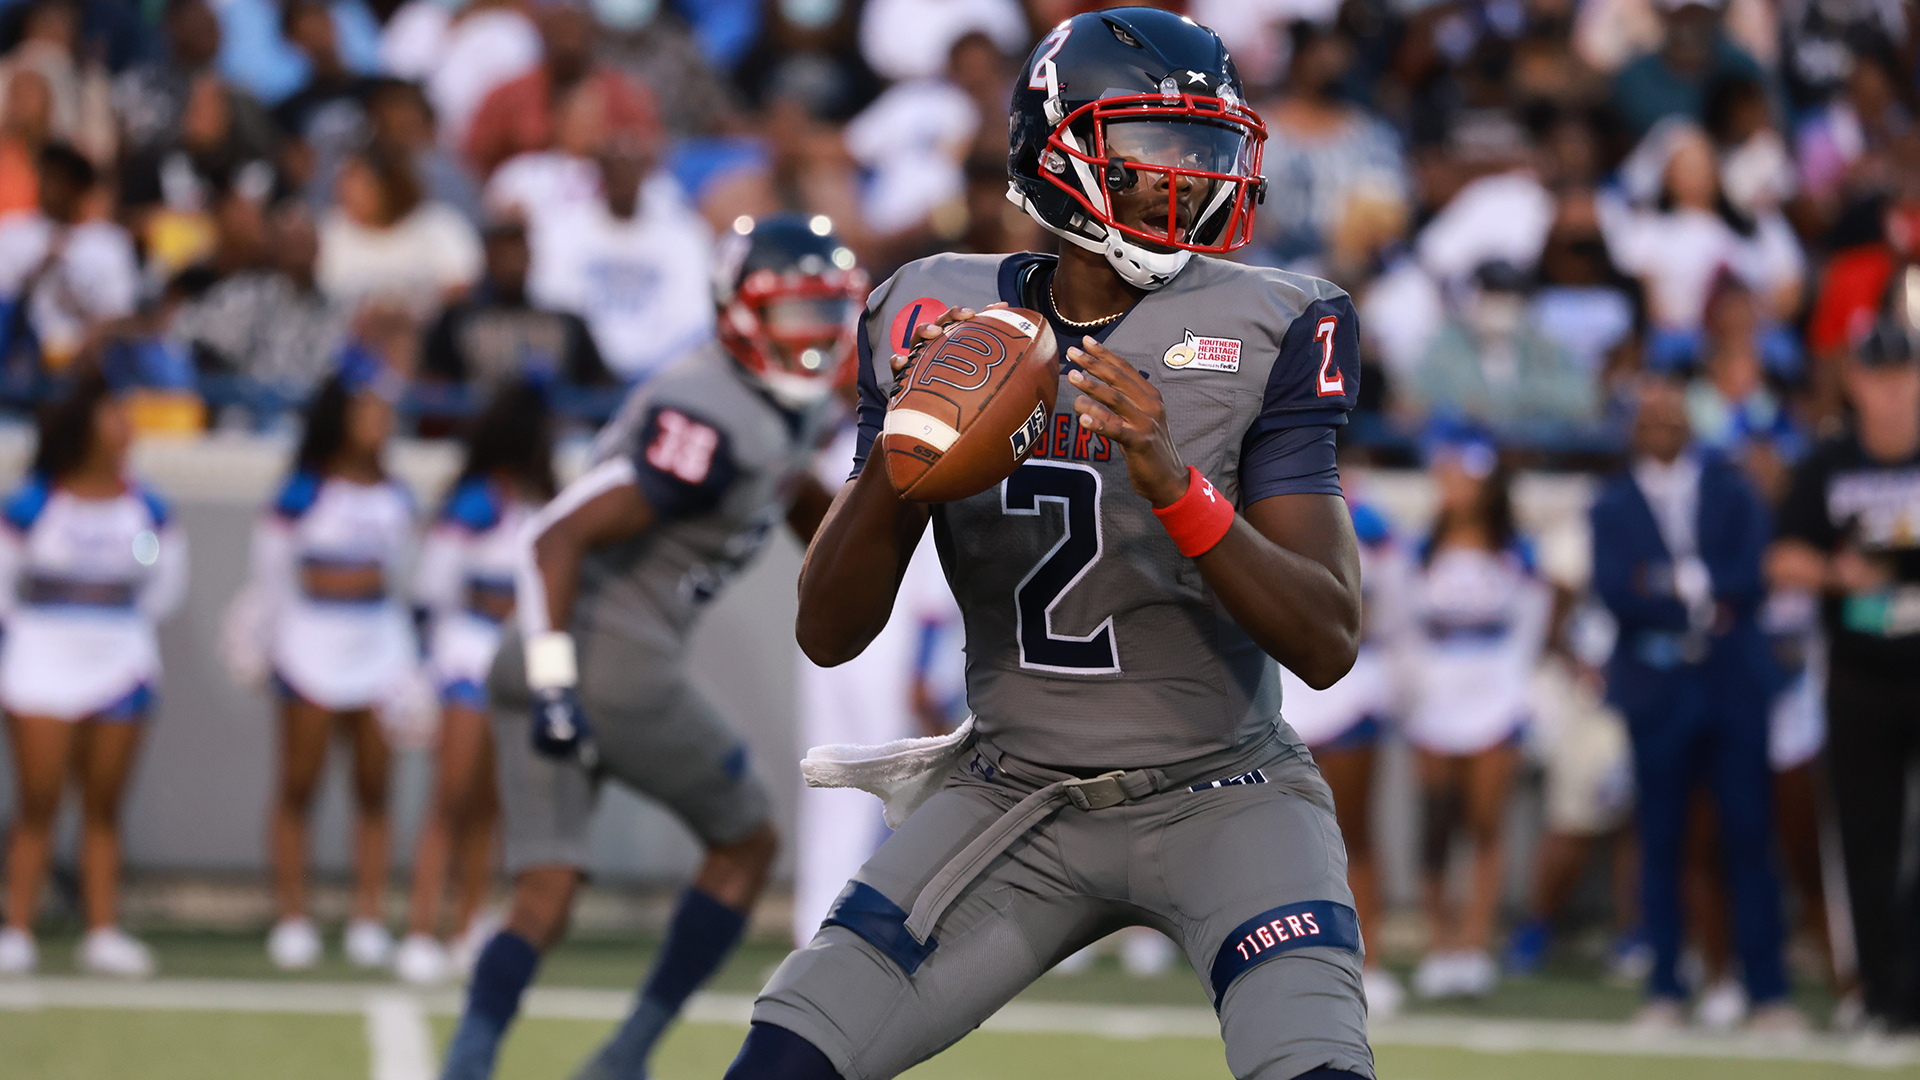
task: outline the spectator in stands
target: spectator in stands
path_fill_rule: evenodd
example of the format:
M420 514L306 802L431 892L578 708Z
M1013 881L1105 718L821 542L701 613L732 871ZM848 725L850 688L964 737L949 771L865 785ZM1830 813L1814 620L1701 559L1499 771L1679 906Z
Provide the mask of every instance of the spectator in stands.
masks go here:
M1660 48L1628 62L1615 77L1612 104L1635 138L1646 135L1662 118L1674 116L1703 121L1708 87L1722 77L1764 78L1763 72L1753 58L1730 40L1721 27L1721 8L1725 0L1655 0L1664 11L1665 34Z
M541 9L539 23L545 54L539 66L491 91L476 112L463 142L468 162L484 178L515 155L552 147L555 136L553 112L560 97L584 82L596 85L607 131L650 144L658 138L659 128L649 91L623 73L593 60L594 22L582 0L559 0Z
M31 0L20 16L20 40L0 63L0 98L7 97L13 77L32 71L43 80L48 99L48 136L69 142L99 167L112 163L118 141L110 101L110 84L105 68L96 57L81 53L82 8L75 0Z
M1630 279L1624 278L1614 266L1599 227L1593 197L1584 191L1562 196L1540 260L1540 285L1530 303L1529 320L1541 334L1564 348L1576 367L1594 379L1618 364L1618 352L1632 345L1636 330L1638 297Z
M1531 286L1527 276L1510 264L1495 262L1484 265L1475 275L1473 291L1465 300L1461 314L1444 325L1430 344L1412 383L1405 388L1409 399L1428 412L1472 417L1486 421L1546 420L1579 421L1594 416L1594 379L1577 365L1558 343L1540 333L1531 323L1527 301Z
M217 61L224 77L268 105L279 105L308 82L315 60L294 37L287 17L291 8L277 0L220 0L215 10L222 26L222 45ZM379 27L364 0L321 0L319 13L331 24L330 36L338 42L338 52L348 70L364 75L378 71Z
M394 77L420 83L438 119L441 144L455 148L463 146L472 117L491 90L529 71L541 61L541 40L524 0L472 0L459 6L438 0L409 0L386 22L379 51L385 70Z
M868 0L859 11L859 48L867 64L884 79L895 81L935 77L946 67L953 44L968 33L981 32L989 36L1003 54L1024 56L1032 43L1026 19L1017 0Z
M324 0L294 0L284 5L280 17L285 38L305 57L308 76L275 106L271 114L285 137L293 142L288 158L297 160L297 165L289 163L290 183L303 187L316 175L333 176L341 161L368 137L367 102L380 83L373 76L351 69L341 56L333 11Z
M998 54L988 37L974 32L957 40L945 77L913 80L892 85L848 123L843 134L847 151L867 174L859 202L863 221L891 251L885 266L920 253L946 249L964 222L956 213L964 205L965 163L975 147L983 116L974 97L959 85L955 76L963 70L998 65ZM999 140L998 124L989 124Z
M577 385L600 385L612 382L586 324L575 314L538 307L526 295L530 257L525 225L510 218L489 226L484 237L486 273L470 297L447 307L425 338L420 371L424 378L480 388L500 388L527 376L560 380Z
M138 154L176 144L195 84L203 76L220 79L212 66L221 45L221 28L209 0L166 0L162 22L166 53L164 58L128 68L115 81L112 91L113 110L121 123L123 153ZM271 160L275 142L272 121L255 98L221 80L217 84L226 97L236 140L248 155Z
M368 107L370 145L386 152L411 159L429 200L452 207L477 226L484 218L479 189L460 154L438 141L435 111L419 84L382 78L369 96ZM313 189L319 198L316 205L323 208L332 191L332 177L322 174L315 181L325 181L325 187Z
M1913 934L1913 901L1905 894L1900 871L1911 798L1907 777L1918 753L1913 703L1920 700L1920 353L1912 308L1884 320L1852 350L1845 369L1845 388L1854 413L1851 429L1825 442L1799 466L1780 514L1780 538L1768 556L1768 577L1778 587L1808 590L1822 597L1822 621L1829 639L1828 759L1842 840L1863 997L1857 1011L1888 1026L1906 1026L1920 1017L1914 978L1920 963Z
M266 944L270 960L282 970L308 969L321 958L322 941L310 918L307 893L307 821L334 734L345 734L352 742L354 905L344 944L348 960L363 968L385 967L393 945L381 919L388 869L389 743L381 722L383 707L410 673L416 646L401 573L412 560L415 509L407 490L386 473L382 461L402 383L399 374L358 344L342 354L340 368L324 382L307 407L304 432L284 487L255 528L249 586L229 625L230 649L237 672L271 678L280 698L279 767L269 829L277 921Z
M38 156L51 139L53 101L50 87L45 77L35 70L21 69L10 74L0 95L0 216L31 210L38 206Z
M307 399L330 369L346 340L352 311L330 301L318 289L313 276L318 246L313 218L298 200L287 200L267 213L265 259L261 265L226 275L178 310L169 333L194 348L198 368L209 373L238 375L256 383L280 401L297 402Z
M601 156L601 194L593 201L537 217L529 235L532 256L527 294L542 307L574 313L586 321L606 367L623 382L639 382L712 332L709 272L712 242L703 220L680 200L670 178L657 174L648 179L649 161L640 145L630 139L616 139Z
M1405 204L1409 198L1407 170L1397 133L1384 122L1341 98L1340 83L1352 61L1353 44L1342 30L1301 19L1289 24L1290 56L1281 96L1260 109L1269 131L1262 167L1270 183L1266 200L1255 220L1262 260L1281 267L1321 255L1357 200L1376 199Z
M1829 220L1850 193L1882 186L1891 163L1888 154L1896 138L1912 129L1915 119L1910 109L1913 89L1910 78L1903 80L1900 62L1891 43L1884 40L1850 50L1851 67L1843 92L1800 124L1796 140L1800 179L1812 197L1826 208Z
M590 202L600 197L599 158L609 136L605 85L595 80L582 80L554 99L553 139L551 146L518 154L494 170L484 189L484 201L490 213L510 215L529 221L545 213Z
M871 17L872 7L841 0L825 0L814 5L768 4L756 42L733 72L733 81L750 106L764 112L783 99L801 104L810 114L834 125L843 124L873 100L885 85L863 55L859 35L861 20ZM906 77L938 77L951 55L951 47L964 33L965 27L948 34L946 26L916 25L911 48L916 54L933 43L932 63ZM968 0L961 4L944 4L949 8L978 7L978 0ZM1015 49L1024 53L1024 41ZM1005 0L987 0L996 5Z
M1690 426L1700 446L1725 454L1745 469L1759 492L1773 505L1784 495L1787 469L1798 459L1805 442L1787 404L1773 392L1768 376L1775 373L1762 350L1781 338L1762 334L1756 303L1751 291L1733 274L1722 273L1709 297L1699 375L1688 387L1686 403ZM1794 343L1787 337L1783 345L1790 351Z
M1616 618L1620 629L1608 673L1609 699L1626 715L1634 754L1644 919L1655 957L1646 1002L1637 1021L1653 1029L1679 1026L1688 992L1679 975L1682 930L1680 876L1691 805L1697 788L1707 789L1720 825L1727 878L1734 900L1736 941L1756 1030L1799 1030L1806 1024L1786 999L1778 878L1773 865L1766 712L1778 678L1756 617L1765 593L1759 566L1769 533L1768 511L1735 465L1692 447L1681 388L1665 379L1644 382L1633 429L1634 456L1630 470L1608 481L1592 508L1594 587Z
M333 302L355 307L368 300L398 302L421 318L431 317L446 303L461 297L479 276L482 266L481 248L475 228L453 208L427 199L410 157L373 146L349 159L336 179L335 208L320 224L315 276L321 291Z
M1642 280L1655 336L1649 347L1657 354L1662 350L1658 335L1690 335L1700 327L1711 285L1724 267L1740 277L1760 300L1762 317L1785 319L1798 310L1806 264L1798 239L1777 209L1753 216L1730 204L1721 187L1713 146L1702 130L1690 121L1666 120L1645 138L1621 168L1625 200L1610 193L1600 197L1597 209L1606 244L1618 267Z
M55 819L69 775L76 775L81 794L80 870L86 929L75 964L82 972L127 977L149 977L156 969L151 951L118 926L119 811L161 670L155 625L172 614L184 596L187 568L186 537L161 498L127 475L127 455L134 431L127 413L99 372L90 371L40 415L38 447L23 486L7 501L0 539L0 612L5 618L5 643L0 652L0 705L4 705L18 802L8 847L6 922L0 933L0 975L30 974L38 959L32 929L52 850Z
M202 73L193 82L176 139L150 147L133 155L122 170L121 217L142 243L150 273L161 279L208 256L216 240L215 206L225 191L233 190L258 203L268 200L278 186L278 174L269 157L257 152L236 127L232 97L213 73Z
M403 980L420 984L438 983L454 971L468 972L483 945L498 927L479 913L492 877L499 808L485 685L503 625L512 614L520 535L538 509L553 498L557 488L551 459L552 419L545 391L531 380L502 384L487 409L474 423L466 438L466 461L422 545L414 593L419 605L430 614L428 665L441 700L432 813L421 831L414 857L409 931L395 955L395 971ZM439 938L442 899L455 864L452 957Z
M10 307L0 351L10 366L24 353L28 361L57 372L83 347L89 334L106 322L132 313L139 290L139 272L130 238L117 224L88 218L89 206L96 196L96 172L86 158L66 144L52 143L42 150L39 161L39 208L0 220L0 296Z
M1507 803L1519 757L1519 737L1530 716L1529 684L1548 633L1552 597L1536 570L1530 546L1516 532L1507 473L1491 440L1474 428L1443 428L1429 447L1429 474L1438 489L1439 506L1432 530L1417 550L1407 596L1408 705L1404 731L1415 750L1422 795L1421 900L1430 935L1426 954L1413 977L1414 992L1428 998L1485 995L1495 987L1499 974L1489 951L1504 877L1504 828ZM1465 833L1473 854L1465 902L1453 902L1447 883L1455 834Z

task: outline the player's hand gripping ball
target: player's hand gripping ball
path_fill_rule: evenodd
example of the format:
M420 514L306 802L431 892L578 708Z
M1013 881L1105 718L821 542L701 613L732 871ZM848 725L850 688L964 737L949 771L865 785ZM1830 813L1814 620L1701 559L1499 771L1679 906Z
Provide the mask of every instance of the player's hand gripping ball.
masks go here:
M1010 475L1044 438L1052 417L1059 377L1057 345L1047 319L1033 311L995 305L978 313L950 310L933 328L921 327L920 342L897 375L898 386L886 414L881 439L888 476L900 497L926 503L949 502L986 491Z
M536 692L534 697L532 743L535 750L542 755L557 760L578 760L581 765L590 770L598 764L597 745L576 691L569 687L556 687Z

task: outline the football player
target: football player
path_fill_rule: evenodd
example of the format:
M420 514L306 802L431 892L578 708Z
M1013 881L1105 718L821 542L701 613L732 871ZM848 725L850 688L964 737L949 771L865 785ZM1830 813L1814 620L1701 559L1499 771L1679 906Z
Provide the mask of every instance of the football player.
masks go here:
M560 938L587 861L589 826L600 782L610 778L664 804L704 842L705 860L672 919L667 939L630 1015L577 1076L637 1079L663 1029L736 944L776 850L766 790L747 765L745 747L708 703L683 680L680 658L703 605L752 558L781 519L804 541L810 538L830 498L808 467L833 418L832 383L854 353L853 336L867 280L825 217L781 215L738 222L718 252L719 337L633 392L596 442L588 470L534 517L525 536L515 611L520 631L502 643L489 680L508 864L516 884L508 923L482 950L443 1074L449 1080L489 1076L498 1046L543 953Z
M856 656L887 619L899 574L929 520L964 619L976 738L945 781L850 882L809 947L790 955L759 997L733 1080L875 1080L896 1075L961 1038L1062 958L1123 925L1151 925L1182 945L1217 1009L1233 1075L1264 1080L1373 1076L1361 979L1362 943L1330 793L1302 742L1282 719L1277 659L1315 689L1335 683L1354 662L1361 627L1358 544L1337 474L1333 440L1358 391L1357 328L1350 298L1324 280L1212 258L1245 245L1264 183L1259 170L1264 131L1216 34L1159 9L1127 8L1077 15L1053 29L1015 78L1009 196L1062 241L1060 255L939 255L909 264L872 294L861 331L860 410L865 465L837 496L802 569L798 639L811 658L828 665ZM900 499L872 451L896 377L915 347L941 331L917 325L935 311L943 325L1001 303L1044 313L1063 347L1058 405L1032 458L984 494L933 507Z

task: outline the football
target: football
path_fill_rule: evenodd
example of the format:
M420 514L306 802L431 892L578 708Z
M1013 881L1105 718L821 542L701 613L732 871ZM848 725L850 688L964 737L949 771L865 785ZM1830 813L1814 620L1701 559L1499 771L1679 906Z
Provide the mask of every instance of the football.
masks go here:
M1041 440L1053 413L1059 376L1056 337L1044 317L1026 309L993 309L949 326L944 335L928 343L901 377L904 389L896 394L886 414L881 437L888 477L901 497L927 503L951 502L985 491L1010 475Z

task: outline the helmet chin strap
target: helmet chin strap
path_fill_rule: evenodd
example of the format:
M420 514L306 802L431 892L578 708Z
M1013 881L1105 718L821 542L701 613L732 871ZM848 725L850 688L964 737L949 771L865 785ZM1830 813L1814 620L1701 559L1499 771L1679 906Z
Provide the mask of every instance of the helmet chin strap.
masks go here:
M1193 253L1184 249L1163 253L1150 251L1129 241L1117 230L1096 223L1089 223L1102 231L1102 238L1091 237L1077 230L1058 227L1044 219L1032 202L1010 183L1007 197L1044 229L1081 248L1102 255L1120 277L1134 287L1154 291L1164 286L1186 266Z

